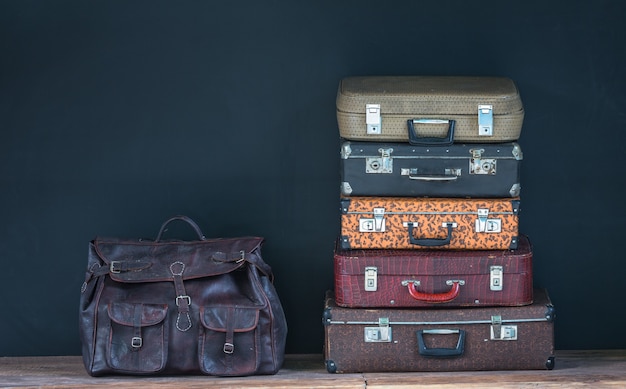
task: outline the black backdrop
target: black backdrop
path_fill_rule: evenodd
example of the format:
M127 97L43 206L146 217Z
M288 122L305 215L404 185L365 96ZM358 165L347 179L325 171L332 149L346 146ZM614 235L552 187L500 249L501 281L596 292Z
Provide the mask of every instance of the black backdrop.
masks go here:
M352 75L502 75L516 80L527 112L520 141L523 150L521 230L534 242L535 285L547 287L557 309L556 346L560 349L625 348L623 287L626 265L622 247L624 236L624 151L626 116L624 22L626 3L621 1L334 1L0 1L0 355L79 355L78 298L84 275L88 241L95 236L154 237L163 221L173 214L186 214L198 221L207 236L264 235L264 256L273 268L290 326L288 353L321 353L323 338L321 315L324 291L332 287L332 247L339 230L338 186L339 144L335 113L336 91L340 78Z

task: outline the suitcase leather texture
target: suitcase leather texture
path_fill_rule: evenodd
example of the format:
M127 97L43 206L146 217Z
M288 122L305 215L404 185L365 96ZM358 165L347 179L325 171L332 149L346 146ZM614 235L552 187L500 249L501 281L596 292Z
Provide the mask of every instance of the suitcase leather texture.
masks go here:
M341 199L341 248L346 249L450 249L473 250L501 250L516 249L518 244L519 212L519 198L483 198L479 199L459 198L436 198L356 196Z
M341 80L338 89L336 101L336 114L341 137L351 140L405 142L409 141L409 129L408 120L427 119L455 120L455 129L453 138L455 142L480 143L494 143L515 141L520 137L524 116L524 109L517 86L511 79L504 77L417 76L366 76L364 77L348 77ZM414 125L413 131L416 136L424 138L432 137L444 138L449 128L447 124L419 123ZM380 105L380 128L372 133L368 133L366 108L368 104ZM492 132L486 132L479 128L478 106L492 105Z
M436 309L375 309L343 308L336 305L331 292L327 293L323 318L325 336L324 353L327 371L333 373L380 372L426 372L492 370L533 370L552 369L554 365L554 326L555 310L545 289L536 289L534 304L520 307L492 307Z
M520 169L523 156L520 146L514 142L498 144L455 144L441 147L415 146L404 143L362 142L344 141L341 147L340 171L341 177L341 195L346 196L407 196L430 197L519 197L521 188L520 181Z
M471 250L343 250L338 239L334 252L334 269L335 301L338 306L353 308L419 308L499 306L523 306L533 303L532 248L529 238L521 234L517 250Z

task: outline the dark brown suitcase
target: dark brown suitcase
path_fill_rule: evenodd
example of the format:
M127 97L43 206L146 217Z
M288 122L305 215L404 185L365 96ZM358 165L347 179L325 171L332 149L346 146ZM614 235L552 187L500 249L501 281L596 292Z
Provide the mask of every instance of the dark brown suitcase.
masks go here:
M534 304L520 307L491 307L440 309L375 309L345 308L337 306L331 292L327 293L323 318L325 336L324 353L327 371L333 373L445 371L500 370L529 370L552 369L554 365L554 325L555 311L546 291L536 289Z
M531 243L526 235L519 236L518 250L343 250L338 239L334 252L335 302L341 307L386 307L390 308L423 307L437 307L518 306L531 304L533 296L532 261L533 256Z

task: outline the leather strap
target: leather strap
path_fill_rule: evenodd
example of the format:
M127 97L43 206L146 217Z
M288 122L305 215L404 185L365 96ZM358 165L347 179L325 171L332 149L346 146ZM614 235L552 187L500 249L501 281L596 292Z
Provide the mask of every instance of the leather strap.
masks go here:
M170 265L170 270L173 276L174 284L176 292L176 304L178 308L178 314L176 322L176 326L178 330L184 332L189 330L192 326L191 319L189 313L189 308L191 304L191 298L186 293L182 277L185 267L184 263L177 261Z
M133 324L134 330L133 337L131 340L131 347L132 351L139 351L142 346L142 335L141 331L143 304L134 304L134 311Z
M253 265L273 282L273 274L271 268L268 264L263 261L260 261L258 255L252 253L248 253L243 250L240 251L227 253L221 252L215 252L212 256L212 260L219 262L236 262L245 261Z
M234 348L235 348L234 341L235 306L228 306L227 312L225 341L224 344L223 349L225 356L225 364L227 369L230 370L232 369Z

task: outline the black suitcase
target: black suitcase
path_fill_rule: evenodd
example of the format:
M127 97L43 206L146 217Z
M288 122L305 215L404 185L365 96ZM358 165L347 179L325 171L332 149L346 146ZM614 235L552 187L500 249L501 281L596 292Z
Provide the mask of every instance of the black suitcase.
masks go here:
M494 144L455 144L444 146L416 146L405 143L388 143L345 141L341 148L340 170L341 176L341 195L346 196L402 196L425 197L518 197L520 192L520 167L523 156L520 146L514 142Z
M554 365L554 308L545 290L535 289L533 304L519 307L497 307L417 309L381 308L345 308L337 306L331 292L327 294L323 319L325 335L324 353L327 370L332 373L426 371L519 370L533 370L552 369Z

